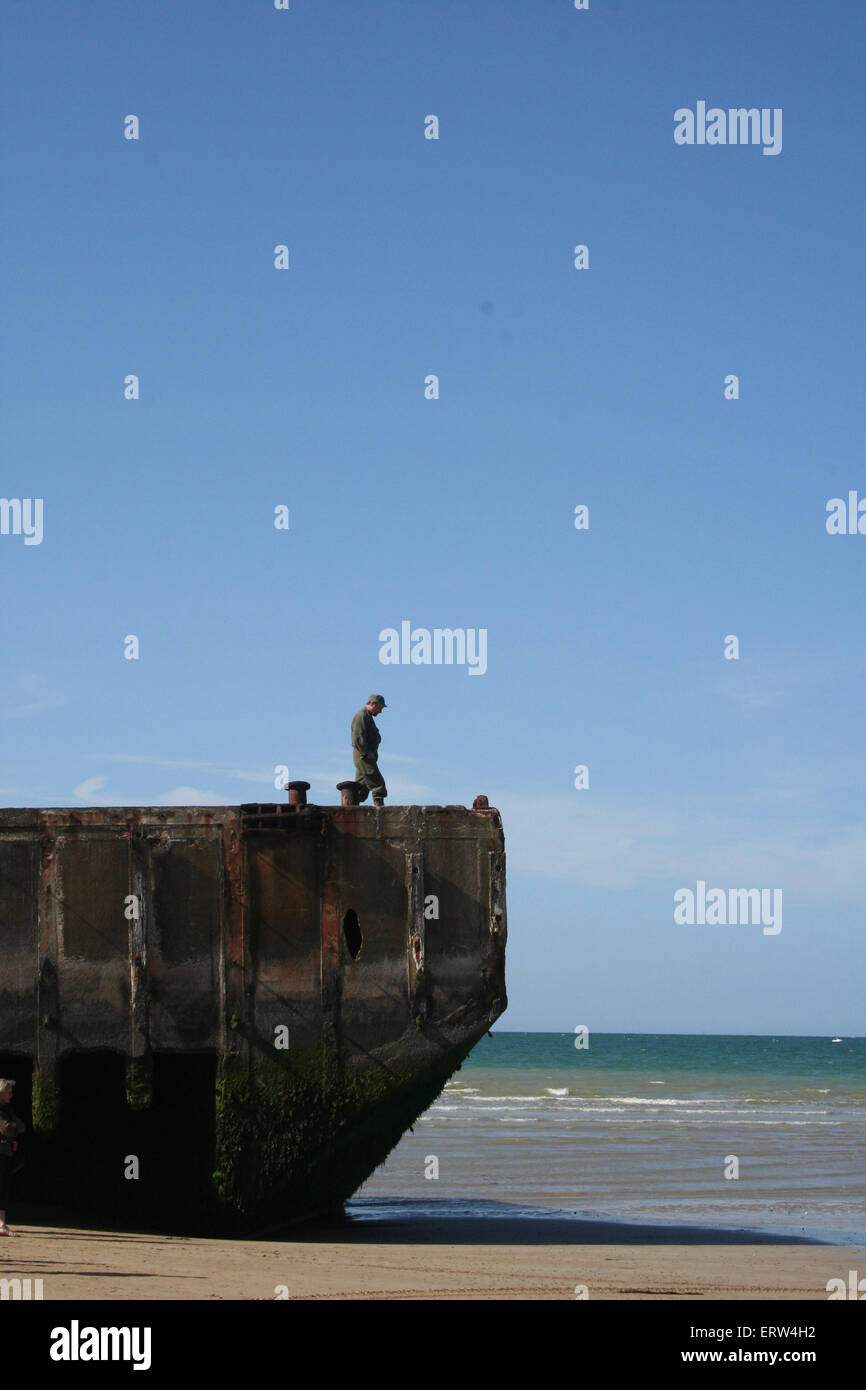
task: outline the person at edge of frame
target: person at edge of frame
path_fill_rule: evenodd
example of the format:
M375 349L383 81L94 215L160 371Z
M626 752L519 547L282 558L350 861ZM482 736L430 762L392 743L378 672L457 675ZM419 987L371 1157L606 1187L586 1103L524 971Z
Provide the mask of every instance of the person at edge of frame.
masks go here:
M12 1174L18 1165L18 1136L25 1130L25 1124L15 1114L11 1107L12 1095L16 1083L12 1080L0 1077L0 1237L15 1235L6 1222L6 1213L10 1181Z

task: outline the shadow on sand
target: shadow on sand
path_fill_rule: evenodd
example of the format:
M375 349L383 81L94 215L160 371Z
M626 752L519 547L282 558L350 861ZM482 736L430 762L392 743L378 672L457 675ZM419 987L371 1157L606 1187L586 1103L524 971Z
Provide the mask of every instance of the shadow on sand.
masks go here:
M233 1238L239 1240L260 1240L347 1245L626 1246L766 1246L830 1244L813 1237L762 1230L669 1224L632 1223L581 1213L486 1200L429 1199L421 1203L410 1199L390 1201L357 1199L347 1203L345 1213L330 1220L259 1229ZM81 1212L40 1204L20 1203L12 1214L21 1225L50 1226L59 1235L65 1230L79 1238L124 1240L131 1233L160 1242L167 1234L152 1225L119 1226L96 1219L83 1219ZM173 1238L203 1238L192 1231L171 1230Z
M471 1201L429 1200L422 1203L409 1200L387 1202L361 1199L348 1202L343 1221L258 1233L272 1239L350 1244L490 1245L548 1246L553 1245L699 1245L704 1246L813 1245L826 1243L810 1237L745 1229L622 1222L608 1218L486 1200Z

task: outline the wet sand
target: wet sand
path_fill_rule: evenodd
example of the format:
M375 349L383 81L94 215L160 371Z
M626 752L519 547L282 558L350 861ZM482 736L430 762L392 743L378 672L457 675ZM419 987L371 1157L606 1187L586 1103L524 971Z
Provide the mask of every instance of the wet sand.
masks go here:
M46 1225L17 1225L17 1237L0 1241L0 1277L42 1278L44 1300L172 1300L381 1299L574 1300L576 1286L585 1285L590 1299L741 1300L827 1300L826 1281L866 1267L865 1250L764 1236L758 1233L626 1225L599 1221L504 1219L366 1222L329 1230L238 1240L194 1238Z

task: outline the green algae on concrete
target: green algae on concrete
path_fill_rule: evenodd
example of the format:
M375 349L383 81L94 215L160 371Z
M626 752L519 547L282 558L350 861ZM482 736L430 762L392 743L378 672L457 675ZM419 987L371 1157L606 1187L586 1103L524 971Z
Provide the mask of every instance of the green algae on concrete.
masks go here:
M53 1072L48 1073L38 1067L34 1068L32 1080L32 1121L35 1130L48 1134L57 1130L59 1126L60 1093Z
M153 1096L152 1055L145 1055L128 1061L126 1065L125 1094L128 1105L134 1110L143 1110L151 1107Z
M284 1059L255 1058L249 1070L241 1059L227 1057L216 1086L216 1166L214 1184L220 1223L234 1227L289 1222L334 1212L380 1165L405 1131L435 1099L466 1053L439 1060L434 1070L401 1074L383 1066L372 1071L339 1065L335 1057L324 1052L293 1052Z

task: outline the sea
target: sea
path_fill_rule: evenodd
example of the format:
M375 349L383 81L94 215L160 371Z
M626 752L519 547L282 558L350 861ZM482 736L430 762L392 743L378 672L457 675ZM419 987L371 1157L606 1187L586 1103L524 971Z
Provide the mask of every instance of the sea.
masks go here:
M439 1216L549 1216L757 1231L858 1245L866 1242L866 1038L636 1034L525 1033L496 1031L478 1044L443 1092L346 1207L354 1220Z

